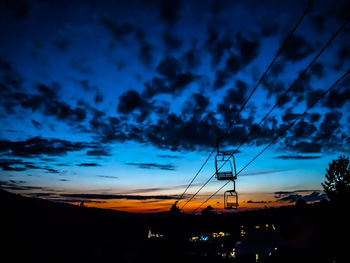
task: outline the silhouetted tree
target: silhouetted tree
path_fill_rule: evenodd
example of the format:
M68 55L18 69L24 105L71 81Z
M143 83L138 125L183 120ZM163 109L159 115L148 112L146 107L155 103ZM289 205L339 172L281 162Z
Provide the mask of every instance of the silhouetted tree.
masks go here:
M323 197L320 201L320 207L323 208L327 208L329 204L329 201L325 198Z
M207 206L206 208L202 210L201 215L206 216L214 215L215 213L214 214L214 210L211 206Z
M343 203L347 200L350 200L350 162L349 157L343 156L339 156L337 160L333 160L329 165L329 167L326 171L326 181L322 185L325 191L332 202L338 204Z
M179 214L180 213L180 209L177 205L178 201L176 201L172 206L170 210L170 213L173 214Z
M307 205L306 201L304 199L300 198L296 201L296 207L301 208L305 208Z

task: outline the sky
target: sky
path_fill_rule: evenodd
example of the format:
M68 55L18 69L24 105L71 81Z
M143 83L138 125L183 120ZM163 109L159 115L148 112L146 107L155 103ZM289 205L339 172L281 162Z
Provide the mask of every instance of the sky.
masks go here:
M232 127L220 144L222 150L233 151L244 141L235 157L238 171L242 168L345 72L350 67L350 25L346 25L276 108L252 135L250 132L312 60L348 17L350 6L347 1L315 1L286 46L239 116L234 117L310 2L306 1L227 1L168 1L154 0L134 1L75 1L3 0L0 6L0 187L8 191L59 202L78 204L83 200L87 206L134 212L166 212L177 199L181 207L215 171L214 158L211 158L180 201L180 196L215 146L215 141L228 127ZM239 175L236 184L241 210L293 204L300 197L311 202L325 197L321 186L329 162L350 151L350 79L346 78ZM183 210L189 213L222 186L223 182L213 179ZM230 184L206 203L219 211L223 210L223 192L232 188Z

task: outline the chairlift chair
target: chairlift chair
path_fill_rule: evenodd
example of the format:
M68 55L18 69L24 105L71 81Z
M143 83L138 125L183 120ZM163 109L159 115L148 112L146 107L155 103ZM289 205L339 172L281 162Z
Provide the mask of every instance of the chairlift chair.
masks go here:
M235 159L233 153L227 152L221 152L219 149L219 145L220 139L217 139L216 143L217 149L217 153L215 157L215 162L216 176L217 180L228 180L233 182L233 189L229 190L224 193L224 209L238 209L238 195L235 189L235 181L237 178L237 174L236 170Z
M237 209L238 207L238 195L235 189L235 181L233 181L234 185L234 189L226 191L225 190L224 197L224 208L227 209Z
M216 156L215 157L215 162L216 176L217 180L233 180L237 179L235 161L233 154L228 152L218 152Z

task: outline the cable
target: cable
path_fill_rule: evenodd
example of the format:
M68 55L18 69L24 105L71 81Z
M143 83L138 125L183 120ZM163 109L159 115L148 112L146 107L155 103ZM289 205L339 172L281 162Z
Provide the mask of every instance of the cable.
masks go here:
M253 94L264 79L267 74L276 60L278 58L282 51L286 46L288 42L296 30L298 26L311 8L312 4L313 4L314 0L312 0L307 7L287 37L284 41L282 45L277 52L275 56L261 77L258 82L249 95L245 101L236 115L235 115L231 124L226 130L224 134L221 138L221 140L225 137L234 124L234 121L238 116L244 108Z
M208 161L212 155L215 151L215 148L214 148L207 158L198 171L189 184L186 188L185 190L180 197L180 199L182 199L184 195L187 191L190 186L191 186L193 182L204 167L205 165ZM185 206L187 204L186 202Z
M249 134L241 143L235 150L234 153L238 151L243 144L248 140L249 136L250 136L258 129L261 124L270 114L279 104L285 97L294 87L297 82L301 79L302 79L306 72L311 68L314 63L324 51L326 49L327 49L330 44L349 22L348 18L338 29L335 33L330 39L323 47L310 63L300 74L297 79L295 79L291 86L286 90L276 103L262 119L251 131Z
M254 128L241 144L237 147L233 153L236 153L243 144L258 128L262 123L270 114L279 104L284 98L292 89L295 85L305 74L318 58L328 47L336 37L344 28L349 22L350 20L350 16L338 29L323 47L305 69L299 74L298 78L296 78L289 88L285 91L275 104L269 111L262 119L257 126L254 127ZM192 200L199 192L203 187L201 187L191 198L190 200ZM204 186L215 176L215 172L205 183ZM223 165L228 161L226 160Z
M349 74L350 74L350 70L349 70L343 74L336 82L325 91L301 114L299 114L297 118L293 121L272 141L262 150L250 161L237 173L237 175L241 173L244 170L254 161L267 149L273 144L282 136L286 133L289 128L291 127L301 118L319 101L326 95L334 88ZM193 213L196 211L212 198L214 196L227 185L230 181L228 181L215 192L199 206L191 212Z
M315 0L311 0L311 1L297 22L277 52L273 59L260 78L256 85L252 90L238 111L233 118L233 120L222 136L221 135L220 140L224 139L234 124L234 122L238 117L243 110L250 99L258 87L262 82L265 78L267 74L276 60L278 58L282 51L286 46L289 41L299 25L302 21L308 12L311 8ZM215 146L214 148L209 155L203 164L184 191L181 196L180 199L182 199L184 195L192 184L193 182L201 171L212 155L215 151ZM184 207L188 202L183 206Z

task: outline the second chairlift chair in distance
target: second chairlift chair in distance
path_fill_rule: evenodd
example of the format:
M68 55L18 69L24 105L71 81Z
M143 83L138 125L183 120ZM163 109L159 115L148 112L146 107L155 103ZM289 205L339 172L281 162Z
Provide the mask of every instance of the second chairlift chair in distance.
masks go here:
M238 195L235 189L235 181L237 178L236 168L235 161L233 153L227 152L223 152L219 150L219 145L220 141L219 138L216 141L217 153L215 157L215 162L216 176L217 180L229 180L233 182L233 189L231 190L225 191L224 196L224 209L238 209Z

